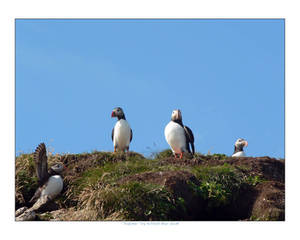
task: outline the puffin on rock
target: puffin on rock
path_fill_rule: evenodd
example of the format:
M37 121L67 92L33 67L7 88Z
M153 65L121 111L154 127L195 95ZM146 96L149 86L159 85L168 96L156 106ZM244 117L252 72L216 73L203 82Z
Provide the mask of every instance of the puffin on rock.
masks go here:
M237 139L237 140L234 145L234 152L232 156L233 157L244 157L246 156L244 152L243 148L248 146L248 142L245 140L241 138Z
M166 125L164 132L167 143L169 144L175 157L175 159L179 153L180 160L182 158L183 154L183 152L187 152L192 154L192 156L195 152L194 143L194 136L192 130L188 127L183 125L181 112L178 108L177 110L173 110L171 117L171 121ZM191 145L192 151L192 153L190 149L190 145Z
M45 203L46 202L53 199L62 191L63 187L63 180L60 175L64 168L64 167L61 163L57 163L48 170L47 156L46 147L44 143L39 144L34 153L34 159L36 167L36 172L38 180L39 187L36 191L34 195L29 202L32 203L36 203L40 200Z
M117 150L125 152L125 149L128 153L129 149L129 145L132 139L132 129L131 129L129 124L126 119L123 111L122 108L118 107L114 109L113 110L111 116L111 117L115 117L119 118L112 130L112 135L111 135L114 147L114 152L119 151Z

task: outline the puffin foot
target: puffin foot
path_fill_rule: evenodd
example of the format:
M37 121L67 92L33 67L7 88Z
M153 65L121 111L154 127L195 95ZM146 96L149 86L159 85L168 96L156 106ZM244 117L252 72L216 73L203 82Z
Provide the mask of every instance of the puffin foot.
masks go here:
M179 153L178 155L178 153L174 153L175 159L180 158L178 159L182 159L183 153Z

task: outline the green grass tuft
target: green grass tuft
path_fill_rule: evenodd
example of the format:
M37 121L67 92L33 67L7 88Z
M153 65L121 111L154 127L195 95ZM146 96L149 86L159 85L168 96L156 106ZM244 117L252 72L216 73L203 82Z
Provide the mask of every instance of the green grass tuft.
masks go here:
M248 176L245 180L249 185L254 186L255 186L259 183L265 182L266 180L257 175L253 176Z
M134 182L130 182L119 185L111 185L99 184L92 189L88 188L83 191L80 197L80 203L82 208L94 209L98 213L97 220L103 220L112 219L112 216L118 216L118 220L135 220L139 221L154 220L168 220L169 212L174 209L174 200L172 199L172 195L161 186L146 183Z
M171 149L167 149L165 150L164 150L158 153L156 153L154 158L157 159L161 159L171 157L173 156L172 150Z
M224 160L228 158L228 156L224 154L215 154L211 155L212 158L216 160Z
M219 166L207 166L195 167L193 170L194 174L201 183L200 185L191 184L194 191L204 199L209 201L209 207L211 208L223 206L227 204L236 199L238 195L240 189L246 182L245 177L233 167L227 164Z

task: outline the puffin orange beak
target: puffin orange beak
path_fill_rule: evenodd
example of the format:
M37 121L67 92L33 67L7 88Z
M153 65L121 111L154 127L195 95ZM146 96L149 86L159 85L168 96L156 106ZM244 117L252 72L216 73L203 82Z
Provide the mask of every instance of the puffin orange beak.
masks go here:
M111 117L115 117L116 116L114 110L111 114Z

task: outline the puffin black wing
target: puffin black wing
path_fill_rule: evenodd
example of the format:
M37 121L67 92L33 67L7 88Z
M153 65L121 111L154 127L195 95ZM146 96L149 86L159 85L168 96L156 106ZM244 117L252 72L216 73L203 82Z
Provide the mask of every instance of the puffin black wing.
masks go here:
M112 130L112 133L111 136L113 142L114 134L114 127Z
M132 129L130 129L131 133L130 134L130 141L131 143L132 139L133 134Z
M39 186L41 186L48 180L49 176L48 172L47 155L46 147L44 143L40 143L42 144L39 144L34 153L34 159L36 166L36 172Z
M195 152L194 143L194 136L191 129L189 127L185 126L184 127L186 139L186 143L188 152L190 152L189 142L191 144L192 150L192 154L196 153Z

